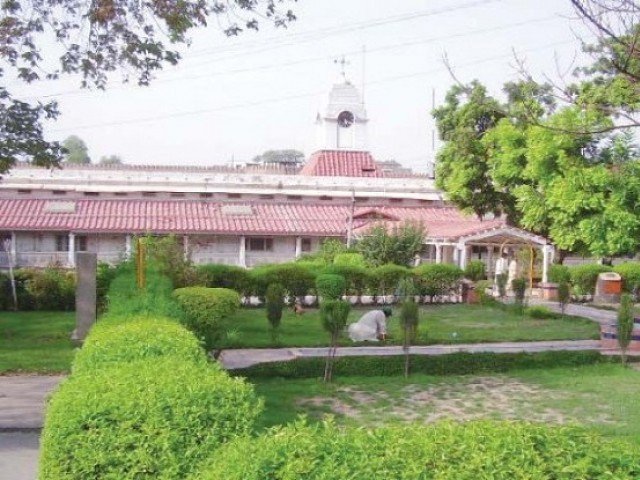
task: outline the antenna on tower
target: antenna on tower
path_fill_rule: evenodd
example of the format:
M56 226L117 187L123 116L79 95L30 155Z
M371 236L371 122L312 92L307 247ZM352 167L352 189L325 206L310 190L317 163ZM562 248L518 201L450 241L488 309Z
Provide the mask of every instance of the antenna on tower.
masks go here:
M364 44L362 47L362 79L361 96L362 102L364 105L365 100L365 96L366 74L366 47Z

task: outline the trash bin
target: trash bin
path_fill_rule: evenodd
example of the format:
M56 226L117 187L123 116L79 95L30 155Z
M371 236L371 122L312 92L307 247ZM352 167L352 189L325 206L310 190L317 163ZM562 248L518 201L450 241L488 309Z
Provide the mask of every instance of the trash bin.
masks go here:
M622 289L622 280L620 275L614 272L599 273L595 291L594 302L599 303L619 303Z

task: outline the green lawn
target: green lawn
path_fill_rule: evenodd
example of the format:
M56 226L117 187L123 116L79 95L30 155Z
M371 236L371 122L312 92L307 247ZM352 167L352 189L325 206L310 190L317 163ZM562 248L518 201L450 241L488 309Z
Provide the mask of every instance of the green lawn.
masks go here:
M260 419L258 430L287 422L304 413L313 422L328 414L334 415L339 423L355 425L373 425L413 421L426 423L448 418L459 420L482 418L529 420L548 423L570 423L586 425L608 436L626 437L640 443L640 408L636 405L640 394L640 372L612 364L601 364L574 368L538 369L491 375L438 377L416 374L406 380L401 377L339 377L329 386L316 379L293 380L273 379L256 381L257 392L265 398L265 412Z
M416 344L438 344L515 341L582 339L599 339L599 327L595 322L577 317L568 317L561 319L539 320L517 314L505 309L488 306L456 304L427 306L421 309L421 321ZM308 347L323 346L327 344L328 336L322 329L317 310L310 309L300 316L296 316L289 308L285 311L279 331L279 337L276 343L272 342L265 309L244 308L226 321L227 334L221 344L222 348L263 348L277 346L291 346ZM397 316L399 308L395 308L388 326L390 334L387 344L398 344L402 337ZM353 308L348 322L355 322L363 314L372 308ZM344 334L340 341L340 345L353 345Z
M75 348L70 336L75 324L75 312L0 312L0 374L23 372L48 374L65 372L69 371Z

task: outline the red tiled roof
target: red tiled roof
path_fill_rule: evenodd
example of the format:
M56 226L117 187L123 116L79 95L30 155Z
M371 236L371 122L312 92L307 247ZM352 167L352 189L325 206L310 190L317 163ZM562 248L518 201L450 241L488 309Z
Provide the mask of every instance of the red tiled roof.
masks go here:
M326 205L293 203L225 203L202 200L153 200L83 199L62 201L42 199L0 199L0 231L51 231L143 233L173 233L198 234L345 236L351 205L345 204ZM453 207L394 207L380 206L373 209L393 219L419 221L426 227L428 236L434 238L453 238L501 225L501 221L481 221L474 217L463 215ZM377 220L355 219L353 228L363 231ZM72 213L55 213L51 207L62 204L73 205Z
M384 177L383 171L378 168L370 152L352 151L323 150L314 153L299 173L300 175L315 176L369 177Z

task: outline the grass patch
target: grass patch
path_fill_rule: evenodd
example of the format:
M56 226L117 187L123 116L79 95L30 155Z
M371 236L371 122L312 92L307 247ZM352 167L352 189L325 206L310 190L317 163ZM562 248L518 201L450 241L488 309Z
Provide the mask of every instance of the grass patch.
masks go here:
M445 377L421 374L412 375L407 381L402 377L337 377L334 383L327 385L318 379L254 379L258 393L265 398L265 412L259 421L258 430L288 422L300 415L307 415L310 421L318 421L328 414L334 415L339 423L350 425L374 425L413 421L423 423L449 418L464 420L483 418L515 420L529 420L547 423L581 424L594 429L607 436L627 438L640 444L640 411L637 407L637 399L640 395L640 372L613 364L598 364L585 366L511 371L507 374L467 375Z
M75 325L75 312L49 312L33 311L31 312L0 312L0 374L15 373L34 373L47 374L68 372L74 355L74 343L69 339Z
M416 344L424 345L514 341L531 341L595 339L599 338L599 327L595 322L579 317L569 317L554 319L536 319L516 313L512 310L489 306L456 304L426 306L421 308L421 319ZM308 309L304 315L298 316L288 309L284 312L277 341L272 340L264 308L243 308L226 321L227 336L222 340L221 348L311 347L326 346L328 342L328 335L322 328L317 309ZM388 323L389 337L387 344L400 345L402 336L398 318L399 308L395 308L393 315ZM373 308L358 307L353 309L349 317L349 323L355 322L362 315ZM338 343L343 346L354 345L344 333Z

